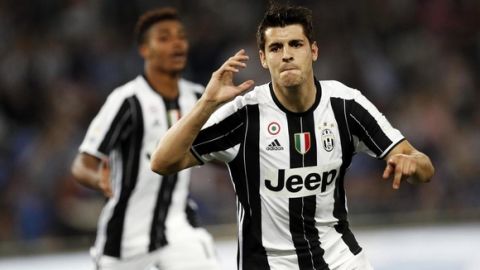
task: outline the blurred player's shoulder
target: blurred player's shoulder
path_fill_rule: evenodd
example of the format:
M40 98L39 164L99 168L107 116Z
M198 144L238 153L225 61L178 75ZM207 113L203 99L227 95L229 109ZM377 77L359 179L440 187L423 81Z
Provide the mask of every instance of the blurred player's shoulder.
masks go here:
M119 86L112 90L112 92L108 95L107 100L107 102L112 103L121 103L122 101L135 94L135 90L136 92L139 87L143 87L141 85L144 80L142 76L137 76L137 77Z
M205 87L202 85L198 83L195 83L186 79L182 78L179 81L180 90L183 91L187 91L192 92L196 95L202 95L204 91Z

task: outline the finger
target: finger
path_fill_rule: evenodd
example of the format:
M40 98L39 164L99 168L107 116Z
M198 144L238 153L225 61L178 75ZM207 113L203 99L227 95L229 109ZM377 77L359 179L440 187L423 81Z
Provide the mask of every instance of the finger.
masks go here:
M227 67L223 67L220 71L221 73L219 74L222 74L228 71L236 73L240 72L239 71L239 69L231 66L225 66Z
M399 189L403 173L402 173L403 171L402 164L397 164L395 168L395 171L393 183L392 185L393 189Z
M104 192L104 195L109 198L113 196L113 194L112 189L110 183L106 188Z
M105 173L103 176L102 180L100 184L100 188L101 188L103 194L107 197L111 197L113 193L112 190L111 183L109 175L109 173Z
M248 90L254 85L254 81L252 80L248 80L244 82L237 86L240 90L242 93Z
M246 53L242 50L241 50L234 55L228 58L224 63L227 63L232 61L236 61L245 62L249 60L249 56L245 54Z
M234 56L241 56L245 55L246 57L246 53L244 49L240 49L240 50L236 52Z
M103 158L101 164L102 170L108 169L109 167L109 161L106 157L104 160Z
M416 173L417 169L417 164L416 162L412 162L410 166L410 176L414 175Z
M222 74L227 71L230 71L235 73L239 72L239 68L245 68L246 66L246 64L242 62L234 60L230 60L232 61L225 62L220 68L217 73L218 74Z
M407 176L411 176L412 175L411 170L412 165L410 161L405 161L403 168L403 175Z
M394 166L388 163L387 163L386 167L383 173L383 177L384 179L388 179L390 176L394 168Z
M225 63L225 66L239 67L243 67L243 68L247 66L248 65L244 62L239 60L232 59L234 60L231 60Z
M248 65L245 62L249 59L241 59L231 58L225 62L220 68L220 70L225 68L227 67L244 68Z
M102 186L102 192L106 198L107 197L110 198L113 194L111 186L109 183L104 183Z

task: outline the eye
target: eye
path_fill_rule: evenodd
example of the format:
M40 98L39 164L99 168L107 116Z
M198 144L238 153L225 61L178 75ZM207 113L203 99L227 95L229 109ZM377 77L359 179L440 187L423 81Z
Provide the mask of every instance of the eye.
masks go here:
M158 41L162 42L166 42L170 39L169 38L168 36L159 36L157 39Z
M292 41L290 44L291 47L298 48L303 46L303 43L300 41Z
M274 44L269 47L270 52L274 52L274 53L279 51L281 48L281 46L277 44Z

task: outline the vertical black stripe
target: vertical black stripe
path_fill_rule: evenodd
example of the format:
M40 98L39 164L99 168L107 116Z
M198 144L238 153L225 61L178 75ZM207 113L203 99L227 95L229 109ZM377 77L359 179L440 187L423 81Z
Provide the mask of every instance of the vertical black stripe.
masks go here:
M106 154L110 153L111 150L118 145L121 137L125 136L124 132L131 129L126 128L125 129L126 125L131 125L131 108L127 100L125 100L120 107L112 122L108 131L99 146L99 151Z
M168 244L168 240L166 238L166 219L171 203L172 199L172 195L176 185L178 177L178 174L173 174L171 175L163 176L161 180L161 184L158 193L150 230L150 236L149 251L153 251L160 247L164 246ZM178 98L173 100L168 100L163 97L162 98L165 108L165 115L169 128L175 123L172 123L169 115L169 111L172 110L179 109Z
M329 269L323 258L324 252L320 245L319 233L315 226L316 200L317 196L313 195L311 196L303 197L304 203L303 213L305 228L305 234L308 241L313 258L314 269ZM303 132L310 132L311 149L304 155L304 166L318 166L317 156L316 133L314 116L313 112L301 117Z
M248 105L247 108L248 121L247 125L245 147L244 146L245 156L244 160L246 168L248 183L250 207L252 213L245 213L245 218L251 214L249 224L245 221L244 225L244 235L243 270L256 269L270 269L267 259L266 252L262 243L262 223L260 193L260 157L259 140L260 128L259 109L258 105Z
M290 231L297 255L300 269L313 269L312 259L310 253L309 244L305 238L303 214L303 198L289 198ZM300 117L298 117L287 114L290 148L290 167L293 168L303 167L303 156L295 148L295 133L302 133L301 121Z
M106 240L104 248L104 254L113 257L121 257L121 241L123 233L124 223L127 205L132 192L136 185L139 170L140 156L144 132L143 117L141 107L137 98L134 96L127 99L125 103L131 113L127 122L124 128L130 127L132 131L129 136L123 137L120 146L122 161L122 169L121 190L117 204L115 206L111 217L107 224L106 231Z
M296 249L300 269L329 269L327 263L323 260L324 251L320 245L318 231L315 226L316 195L289 199L290 227L293 242ZM313 166L317 166L317 157L315 133L315 125L313 111L305 114L299 115L287 114L287 118L289 134L290 148L290 167L295 168ZM303 155L298 152L295 148L295 133L305 133L307 132L310 134L310 149Z
M243 241L240 245L241 251L237 260L237 264L241 259L243 266L242 270L260 269L265 270L270 269L267 258L265 249L262 243L261 211L260 190L260 163L259 134L260 130L259 125L259 110L258 105L247 105L244 116L247 121L245 124L246 139L240 147L240 150L236 157L229 165L237 194L240 202L244 208L242 229L243 233L241 237Z
M149 251L153 251L160 247L165 246L168 242L165 235L166 225L165 221L171 204L173 191L176 185L178 177L178 174L171 174L163 177L161 185L159 189L150 232L150 236Z
M347 211L345 197L344 179L346 171L351 162L354 152L353 140L349 133L351 128L348 124L347 120L349 116L348 112L353 101L336 98L331 98L330 103L331 101L332 108L338 127L340 133L340 137L342 152L342 164L339 175L337 179L334 195L334 207L333 216L339 220L338 224L335 227L336 231L342 234L342 238L349 248L352 253L356 255L362 250L349 228L349 225L347 219Z

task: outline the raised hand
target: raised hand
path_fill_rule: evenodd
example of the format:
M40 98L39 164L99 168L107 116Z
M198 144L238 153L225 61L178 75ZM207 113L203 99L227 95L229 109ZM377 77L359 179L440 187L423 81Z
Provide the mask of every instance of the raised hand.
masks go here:
M231 100L235 97L242 94L254 85L254 80L248 80L238 85L234 85L233 78L234 73L238 73L240 69L247 67L246 62L249 58L243 49L225 61L221 67L213 73L211 78L206 88L203 96L207 102L212 102L217 105L221 105Z

